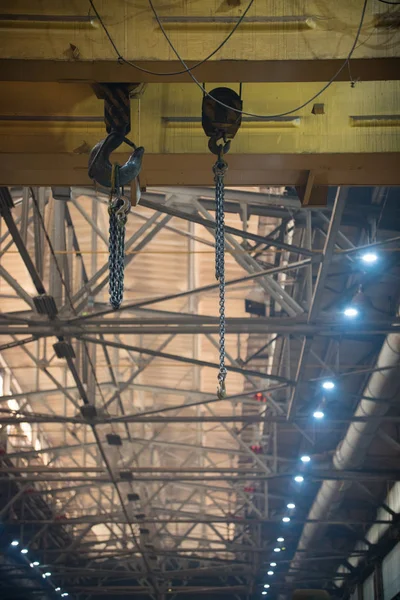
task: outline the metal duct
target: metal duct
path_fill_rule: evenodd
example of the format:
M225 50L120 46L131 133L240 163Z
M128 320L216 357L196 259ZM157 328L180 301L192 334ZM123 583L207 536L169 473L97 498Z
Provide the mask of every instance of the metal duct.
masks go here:
M366 422L356 422L349 425L346 435L339 445L332 461L337 470L360 468L370 444L380 425L379 417L383 416L391 406L363 399L356 408L355 416L377 417ZM392 402L400 393L400 379L399 374L400 352L400 334L395 333L388 336L383 345L376 364L376 369L383 369L372 374L363 392L363 397L386 399ZM344 482L328 480L323 482L308 515L308 519L316 520L325 519L338 507L343 498ZM306 551L315 540L323 534L323 527L318 523L307 523L304 527L291 567L295 568L299 566Z

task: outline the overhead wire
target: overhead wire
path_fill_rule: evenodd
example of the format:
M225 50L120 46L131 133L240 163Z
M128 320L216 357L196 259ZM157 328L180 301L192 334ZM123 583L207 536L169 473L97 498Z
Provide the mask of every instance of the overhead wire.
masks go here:
M368 0L364 0L363 7L360 20L355 38L351 48L346 58L341 66L327 84L309 99L305 102L293 109L278 114L270 115L262 115L237 109L222 102L212 96L189 70L188 74L194 82L204 94L218 104L236 113L243 115L265 120L283 117L294 113L310 104L332 85L343 70L348 64L358 43L359 38L364 21ZM148 0L150 7L165 38L171 48L184 67L188 67L181 57L167 34L159 16L155 8L152 0Z
M147 69L125 58L120 52L103 21L94 4L93 0L88 0L100 24L111 44L117 56L118 62L131 66L136 69L145 73L157 76L176 76L188 73L193 70L206 63L225 46L241 24L252 6L255 0L250 0L246 8L226 38L208 55L206 57L190 67L189 68L186 64L183 70L172 72L158 72Z
M368 0L364 0L361 16L356 35L352 46L346 58L340 67L329 81L315 94L305 102L293 109L278 114L264 115L245 111L234 108L213 97L193 74L192 70L205 63L221 49L233 35L240 25L254 2L251 1L228 36L211 54L191 67L189 67L176 49L169 37L155 8L152 0L148 0L150 7L159 26L168 44L176 56L183 66L185 70L176 72L164 73L160 73L146 69L135 63L124 58L120 52L102 18L95 6L93 0L88 0L91 6L117 56L118 62L127 64L140 71L157 76L171 76L187 73L202 92L206 96L218 104L238 114L251 117L265 120L278 118L290 115L307 106L320 96L333 84L344 69L349 66L349 62L357 46L364 21Z

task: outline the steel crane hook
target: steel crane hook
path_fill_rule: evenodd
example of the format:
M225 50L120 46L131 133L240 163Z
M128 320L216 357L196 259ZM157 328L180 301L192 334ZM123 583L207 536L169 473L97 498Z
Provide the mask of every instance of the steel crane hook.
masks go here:
M94 146L90 154L88 171L89 177L103 187L112 188L112 171L113 167L110 158L111 153L115 150L125 141L135 149L125 164L119 167L119 185L122 187L127 185L135 179L140 173L144 151L144 147L135 147L122 133L112 130L106 138Z

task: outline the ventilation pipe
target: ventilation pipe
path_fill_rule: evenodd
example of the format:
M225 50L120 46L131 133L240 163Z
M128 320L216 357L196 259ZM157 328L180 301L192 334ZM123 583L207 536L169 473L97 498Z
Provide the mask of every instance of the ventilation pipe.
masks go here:
M390 405L362 399L358 405L354 417L368 417L368 421L351 423L344 438L338 446L333 459L333 465L338 470L359 468L363 462L369 447L380 425L380 419L389 409ZM386 338L379 355L376 365L376 371L372 373L362 395L366 398L377 398L391 402L400 394L400 379L399 374L400 352L400 333L393 333ZM291 568L298 568L307 551L311 546L323 533L323 528L318 521L324 519L338 507L343 498L344 482L329 480L323 482L308 515L308 519L318 522L305 524L298 546L297 551L291 563Z

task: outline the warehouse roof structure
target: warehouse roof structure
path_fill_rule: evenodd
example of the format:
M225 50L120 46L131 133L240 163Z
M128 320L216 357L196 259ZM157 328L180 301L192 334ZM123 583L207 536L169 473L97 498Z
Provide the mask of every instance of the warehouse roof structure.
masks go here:
M396 583L399 498L400 287L399 62L395 39L399 21L398 9L378 1L286 3L236 1L175 3L118 1L7 3L0 17L0 303L0 595L5 600L130 598L164 600L291 598L295 590L323 590L333 598L378 597L392 600L400 590ZM207 117L225 119L220 93L236 99L217 137L225 152L207 143ZM112 158L104 150L121 136Z

